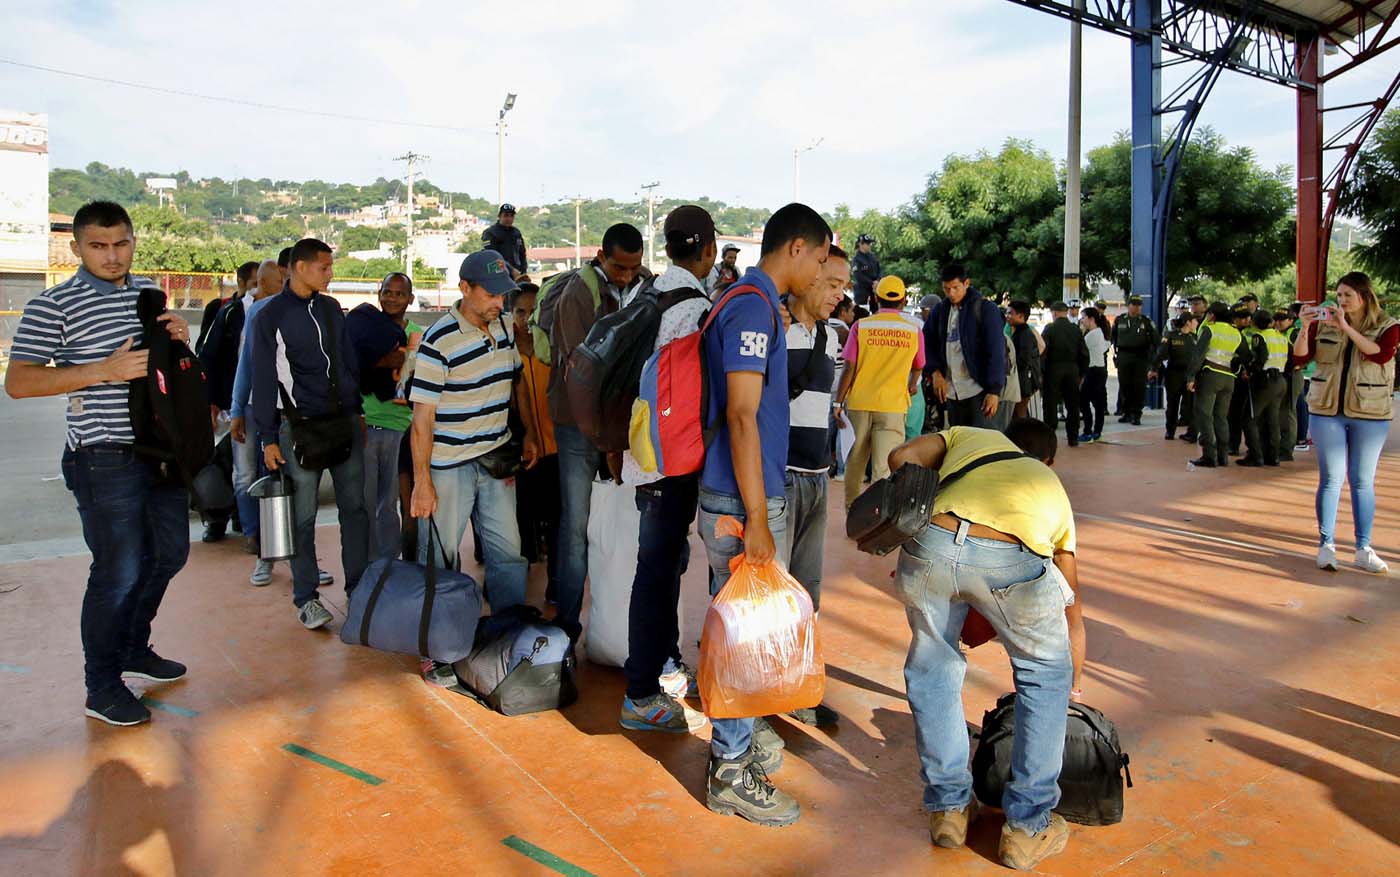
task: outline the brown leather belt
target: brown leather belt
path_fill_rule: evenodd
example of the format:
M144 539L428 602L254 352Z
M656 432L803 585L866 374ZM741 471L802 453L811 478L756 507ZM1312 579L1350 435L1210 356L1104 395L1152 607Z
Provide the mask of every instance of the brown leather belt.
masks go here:
M977 523L969 521L967 534L973 537L1015 544L1022 544L1020 539L1016 537ZM953 533L958 531L963 520L950 513L941 513L933 516L931 520L932 524Z

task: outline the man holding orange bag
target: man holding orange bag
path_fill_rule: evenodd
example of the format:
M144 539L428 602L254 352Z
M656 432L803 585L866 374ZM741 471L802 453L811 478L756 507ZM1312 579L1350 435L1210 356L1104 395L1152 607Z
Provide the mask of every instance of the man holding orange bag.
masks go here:
M1002 863L1024 871L1066 848L1069 832L1064 819L1052 811L1058 802L1068 703L1079 679L1084 657L1084 640L1075 557L1075 526L1069 498L1051 468L1056 452L1056 433L1039 420L1021 419L1011 424L1005 433L962 426L917 438L889 454L892 472L908 462L939 471L941 480L973 464L965 476L939 490L933 505L932 525L901 549L895 587L906 608L913 636L905 666L906 690L913 714L932 842L939 847L962 847L976 810L961 693L966 664L958 639L969 610L976 609L990 624L1010 655L1016 692L1015 733L1010 780L1002 800L1006 818L998 850Z
M730 578L730 560L743 553L751 563L764 564L786 555L786 498L785 475L789 437L789 388L784 325L779 317L779 296L810 287L827 257L832 236L830 227L814 209L794 202L776 211L766 224L758 265L749 269L737 284L757 289L730 299L715 317L703 340L710 396L706 422L719 425L701 471L700 528L710 562L712 595ZM782 764L781 739L761 718L713 718L706 802L712 811L771 826L790 825L800 817L798 801L773 786L767 776ZM745 523L744 539L716 534L716 521L727 514Z

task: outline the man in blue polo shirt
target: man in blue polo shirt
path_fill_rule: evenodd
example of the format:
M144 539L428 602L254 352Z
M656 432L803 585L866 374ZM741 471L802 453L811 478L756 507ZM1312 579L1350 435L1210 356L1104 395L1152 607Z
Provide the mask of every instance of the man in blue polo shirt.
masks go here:
M186 563L189 546L189 494L183 486L161 482L154 469L134 455L127 382L147 374L148 351L131 349L143 332L136 312L139 292L153 282L129 273L136 243L128 213L114 202L94 201L75 213L73 250L82 263L74 277L38 295L26 305L14 341L4 387L13 398L67 395L67 443L61 460L65 485L73 492L92 559L79 623L85 659L86 715L109 724L127 726L149 721L150 712L121 681L125 675L165 683L185 676L186 666L157 655L149 644L152 624L168 584ZM189 344L188 324L176 314L168 313L159 318L174 339Z
M733 288L752 287L758 290L723 299L704 341L711 397L707 420L721 423L702 470L700 490L700 528L710 564L712 594L729 578L729 560L742 553L758 564L786 557L785 473L789 442L789 390L786 342L779 310L779 295L811 287L827 257L833 233L820 214L803 204L790 204L775 212L766 225L758 265L749 269ZM707 804L714 812L737 815L761 825L789 825L801 816L797 801L771 784L767 775L781 767L783 740L760 718L714 719L708 774ZM720 516L733 516L745 524L744 539L717 536L714 528Z

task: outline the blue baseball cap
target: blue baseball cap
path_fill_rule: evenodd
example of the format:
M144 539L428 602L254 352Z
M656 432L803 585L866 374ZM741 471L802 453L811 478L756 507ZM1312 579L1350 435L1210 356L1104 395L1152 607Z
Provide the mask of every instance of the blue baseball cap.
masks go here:
M506 263L498 253L488 249L471 254L462 261L459 271L459 278L469 283L481 286L491 295L503 295L519 288L512 278Z

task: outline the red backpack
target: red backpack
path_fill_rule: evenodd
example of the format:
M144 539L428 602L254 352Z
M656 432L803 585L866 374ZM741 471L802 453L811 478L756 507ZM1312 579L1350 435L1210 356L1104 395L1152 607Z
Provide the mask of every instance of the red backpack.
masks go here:
M629 448L642 470L669 477L697 473L703 465L706 452L723 418L722 412L711 422L707 418L710 401L709 374L706 366L703 342L704 335L724 305L737 296L747 294L764 295L759 288L751 284L735 285L728 289L709 311L698 331L673 339L650 356L642 371L639 394L633 405L629 433ZM779 328L777 313L773 311L774 330Z

